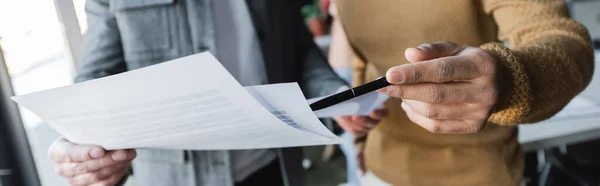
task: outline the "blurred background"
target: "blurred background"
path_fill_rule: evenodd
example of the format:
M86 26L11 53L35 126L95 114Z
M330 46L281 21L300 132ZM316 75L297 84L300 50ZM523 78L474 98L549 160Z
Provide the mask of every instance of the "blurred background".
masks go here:
M33 114L25 110L15 110L16 106L7 97L63 86L71 84L77 60L81 54L82 35L86 32L87 25L83 7L86 0L0 0L0 67L2 91L2 104L0 118L0 186L31 185L57 186L67 184L62 178L55 174L53 166L46 156L46 152L49 146L59 135ZM564 177L574 183L583 185L588 177L599 178L600 172L594 172L598 167L587 168L574 167L563 156L567 150L566 145L592 142L600 138L600 103L600 83L597 75L600 70L596 69L596 74L591 84L583 94L579 104L570 104L572 110L563 112L561 118L541 124L542 128L523 128L519 138L529 152L527 156L528 176L528 183L532 185L542 185L549 177ZM307 158L304 163L308 173L309 185L343 185L346 181L345 156L335 147L306 147L305 151ZM596 41L596 67L600 66L600 41L600 0L573 0L568 1L572 16L587 26L592 36ZM331 18L327 13L323 3L315 0L301 10L306 19L307 28L314 34L315 42L327 53L331 39L330 34ZM554 124L559 125L566 122L581 122L584 127L568 133L554 133L550 130L560 131L569 129L550 129ZM527 131L539 131L534 135L528 135ZM581 109L587 110L586 115L581 115ZM547 134L541 135L540 131L548 130Z

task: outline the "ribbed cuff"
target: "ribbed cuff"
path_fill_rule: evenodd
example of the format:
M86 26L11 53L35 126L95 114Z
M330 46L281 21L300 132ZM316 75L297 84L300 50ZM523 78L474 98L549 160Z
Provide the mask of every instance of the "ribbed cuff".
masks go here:
M499 43L489 43L481 46L480 48L486 51L496 59L499 65L500 72L504 74L499 74L500 94L499 99L494 112L489 118L488 121L496 124L505 125L517 124L530 110L530 104L532 100L528 77L525 71L524 65L520 63L519 58L508 48Z

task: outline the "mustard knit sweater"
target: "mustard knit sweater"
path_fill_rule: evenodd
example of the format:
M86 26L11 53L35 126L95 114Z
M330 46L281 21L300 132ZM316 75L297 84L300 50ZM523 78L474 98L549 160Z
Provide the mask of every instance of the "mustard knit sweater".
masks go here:
M518 185L523 173L523 154L517 139L517 124L538 122L550 117L559 111L575 96L587 86L593 73L594 58L589 36L584 26L570 19L564 0L336 0L338 12L349 41L358 57L355 61L354 83L360 84L383 75L389 67L408 63L404 56L404 50L427 42L448 41L474 46L478 46L492 54L507 72L501 82L509 85L497 106L497 111L490 118L484 130L475 134L433 134L423 129L409 120L401 107L401 99L391 99L385 103L391 113L368 136L365 146L365 161L368 169L388 183L401 186L440 186L449 185L471 186L490 185L505 186ZM498 42L505 41L508 47Z

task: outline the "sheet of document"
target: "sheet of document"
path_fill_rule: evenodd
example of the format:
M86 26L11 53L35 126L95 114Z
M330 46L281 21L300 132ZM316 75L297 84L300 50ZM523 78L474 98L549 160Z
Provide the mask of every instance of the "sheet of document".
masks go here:
M35 113L63 136L74 143L99 145L107 149L140 148L155 147L175 149L206 150L267 148L331 144L340 143L339 139L322 125L310 109L298 86L294 83L271 85L243 88L210 53L201 53L136 70L68 86L20 96L12 97L18 104Z
M344 116L353 115L369 115L371 111L382 107L384 102L390 97L381 93L375 92L371 92L352 99L346 101L314 112L317 117L325 118L326 117ZM318 98L308 99L308 103L313 103L325 97Z
M255 86L244 87L249 94L267 110L276 117L287 125L299 130L329 139L337 139L339 138L332 133L315 117L313 112L307 104L299 87L296 83L284 83L280 84L275 84ZM197 142L195 143L185 143L171 144L171 147L175 145L179 148L184 149L189 149L199 144L206 145L204 142ZM271 139L264 139L268 141L262 141L256 140L256 145L272 143ZM282 134L281 138L285 138L286 134ZM220 145L218 144L210 144L213 145Z

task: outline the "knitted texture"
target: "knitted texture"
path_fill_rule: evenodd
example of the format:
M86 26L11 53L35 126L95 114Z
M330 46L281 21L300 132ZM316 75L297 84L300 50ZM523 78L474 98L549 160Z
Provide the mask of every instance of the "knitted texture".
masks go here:
M489 44L482 45L481 48L494 56L498 63L500 63L500 68L505 69L506 74L503 76L498 76L503 78L500 83L505 85L501 88L508 88L503 92L508 95L500 96L505 100L499 100L496 108L496 112L490 116L488 120L493 123L500 124L511 124L516 123L529 112L530 101L532 98L529 86L529 81L524 67L512 53L509 49L498 43L487 43Z

